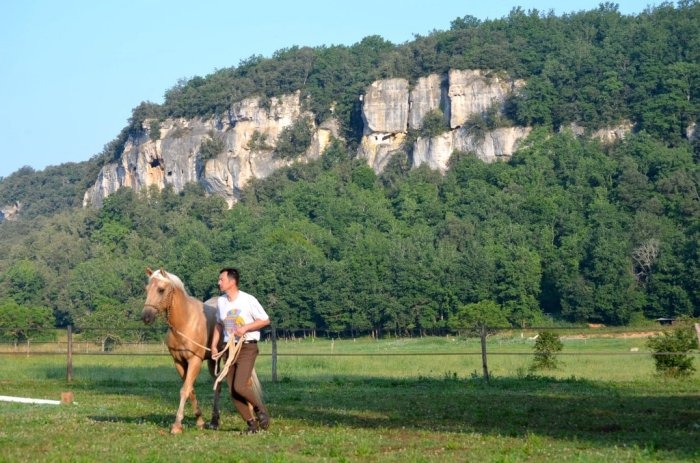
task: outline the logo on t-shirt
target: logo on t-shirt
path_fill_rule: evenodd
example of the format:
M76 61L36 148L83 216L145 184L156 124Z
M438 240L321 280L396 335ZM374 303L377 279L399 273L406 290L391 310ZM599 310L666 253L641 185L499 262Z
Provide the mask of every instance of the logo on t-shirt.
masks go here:
M235 327L245 325L245 322L242 316L240 315L241 313L240 309L234 308L228 312L224 320L223 319L223 324L228 334L232 334Z

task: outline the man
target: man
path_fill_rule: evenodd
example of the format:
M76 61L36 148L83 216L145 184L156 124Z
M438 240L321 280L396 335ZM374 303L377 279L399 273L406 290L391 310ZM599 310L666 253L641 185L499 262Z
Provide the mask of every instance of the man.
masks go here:
M255 362L259 352L257 343L260 339L260 329L270 324L269 316L255 297L238 289L239 273L236 268L224 268L219 272L218 286L223 294L217 299L217 324L212 337L211 350L213 355L218 354L219 341L223 334L224 343L228 342L231 336L235 336L237 342L243 342L237 359L230 367L227 379L230 389L233 402L237 410L248 426L244 433L256 433L260 429L269 429L269 416L266 408L252 387L251 377ZM256 416L251 412L249 404L253 406Z

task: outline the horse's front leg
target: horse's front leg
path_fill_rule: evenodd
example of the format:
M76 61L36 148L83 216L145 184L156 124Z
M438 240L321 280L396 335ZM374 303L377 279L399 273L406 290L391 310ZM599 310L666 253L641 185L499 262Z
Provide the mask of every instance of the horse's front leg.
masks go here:
M198 428L202 429L205 423L201 417L202 413L195 395L194 387L194 383L201 368L201 359L194 357L187 363L176 363L176 368L178 372L183 380L183 385L180 391L180 402L176 416L176 420L171 429L171 434L178 434L182 433L182 421L184 417L184 410L187 399L191 401L195 416Z

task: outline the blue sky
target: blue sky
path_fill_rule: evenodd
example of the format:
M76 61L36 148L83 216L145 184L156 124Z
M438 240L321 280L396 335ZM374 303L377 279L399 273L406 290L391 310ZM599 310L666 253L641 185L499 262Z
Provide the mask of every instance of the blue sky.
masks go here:
M5 177L25 165L40 171L49 165L85 161L102 150L126 124L132 109L142 101L162 103L164 93L181 79L207 75L218 69L234 66L252 55L270 56L274 51L292 46L351 45L370 35L379 35L397 44L412 40L415 34L425 35L434 30L447 30L455 18L471 15L483 20L505 17L516 6L561 14L597 8L601 1L498 0L482 1L441 0L434 2L420 0L280 1L239 2L235 1L125 0L84 1L68 0L5 0L0 7L0 177ZM622 14L637 14L660 1L616 1Z

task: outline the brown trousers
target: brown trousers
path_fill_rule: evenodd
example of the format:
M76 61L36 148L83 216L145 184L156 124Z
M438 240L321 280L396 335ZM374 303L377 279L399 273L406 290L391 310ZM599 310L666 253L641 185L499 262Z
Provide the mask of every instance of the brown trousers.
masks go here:
M252 413L249 404L253 406L256 410L265 410L264 404L257 398L253 390L251 377L255 362L259 352L257 343L244 343L241 347L237 360L230 367L227 377L227 382L232 400L238 412L244 420L248 421L255 418Z

